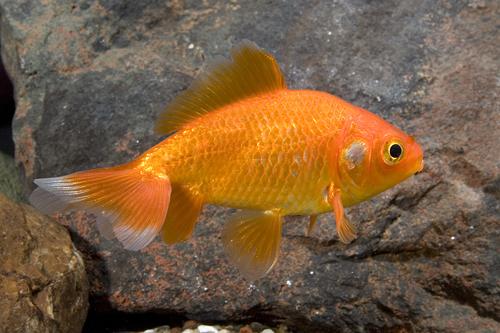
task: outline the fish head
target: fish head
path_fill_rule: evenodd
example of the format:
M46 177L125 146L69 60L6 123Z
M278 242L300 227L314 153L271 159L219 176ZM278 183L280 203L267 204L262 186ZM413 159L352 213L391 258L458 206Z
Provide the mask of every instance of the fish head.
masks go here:
M353 197L351 201L358 202L373 196L399 183L423 169L423 150L413 137L405 133L377 116L372 114L355 123L346 134L339 156L338 174L341 185Z

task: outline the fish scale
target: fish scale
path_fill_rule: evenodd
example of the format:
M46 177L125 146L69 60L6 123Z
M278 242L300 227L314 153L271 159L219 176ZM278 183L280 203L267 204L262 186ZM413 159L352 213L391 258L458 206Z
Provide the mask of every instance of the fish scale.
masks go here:
M167 173L173 183L181 183L199 187L207 202L239 208L245 208L263 210L282 207L283 214L306 214L311 212L328 210L328 203L324 202L323 193L330 179L326 156L326 139L333 139L342 126L331 127L332 119L343 119L331 106L333 102L330 95L313 91L302 91L286 90L231 105L194 122L165 142L165 147L157 153L168 152L163 158ZM309 156L309 161L298 164L296 157ZM317 114L322 121L314 121L308 116L312 113ZM204 156L196 161L189 160L189 156ZM264 103L263 99L275 101L274 103ZM176 162L171 165L171 160Z

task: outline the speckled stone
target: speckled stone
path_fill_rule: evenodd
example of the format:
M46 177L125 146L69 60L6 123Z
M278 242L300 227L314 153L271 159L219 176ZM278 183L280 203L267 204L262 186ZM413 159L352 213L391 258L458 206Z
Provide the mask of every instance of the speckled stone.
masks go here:
M68 232L63 227L26 205L13 203L0 193L0 332L75 333L81 331L86 317L88 306L88 283L82 258L71 242Z
M318 332L387 332L500 332L499 240L499 136L498 59L498 1L365 1L224 1L192 2L79 0L71 2L56 0L21 2L0 0L0 33L3 59L15 86L17 108L14 125L17 163L26 176L26 187L32 179L125 162L159 141L153 131L155 118L175 95L186 88L211 58L227 55L230 48L246 38L275 54L291 87L326 90L372 111L414 135L424 148L426 166L424 172L370 201L349 210L348 214L360 231L359 238L348 246L339 243L330 214L319 218L319 229L310 237L304 237L307 218L287 218L280 261L268 277L254 283L246 282L225 259L220 243L221 227L232 210L207 205L191 241L168 247L158 240L140 252L126 252L118 243L99 236L93 216L80 212L56 217L70 229L76 246L83 254L89 276L92 303L98 311L172 313L202 321L235 320L286 324L297 331Z

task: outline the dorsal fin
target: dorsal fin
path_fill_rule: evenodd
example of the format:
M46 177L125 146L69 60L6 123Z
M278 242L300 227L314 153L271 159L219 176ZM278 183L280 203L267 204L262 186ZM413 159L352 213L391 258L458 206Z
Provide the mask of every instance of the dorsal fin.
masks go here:
M277 63L273 56L263 51L254 44L247 42L231 50L232 61L223 61L215 65L208 73L194 81L191 87L176 97L161 115L157 122L156 127L157 133L168 134L179 129L184 124L211 111L245 98L272 91L286 88L285 80Z

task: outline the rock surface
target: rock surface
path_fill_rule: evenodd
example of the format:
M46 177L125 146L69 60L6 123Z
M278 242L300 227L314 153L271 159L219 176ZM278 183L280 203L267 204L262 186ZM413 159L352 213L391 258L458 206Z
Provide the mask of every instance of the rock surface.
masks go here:
M495 332L500 330L500 282L499 131L498 1L363 1L220 1L192 2L84 0L70 2L58 0L19 2L0 0L2 57L15 86L17 107L14 126L17 160L25 175L27 188L33 178L66 174L77 170L126 162L160 140L153 133L154 119L177 93L186 88L209 59L222 55L242 39L251 40L276 55L291 87L326 90L375 112L418 138L426 153L426 171L370 201L350 209L351 220L359 225L360 237L347 247L338 242L330 215L321 216L319 230L311 237L305 237L306 219L288 218L280 262L269 276L251 285L226 262L220 242L221 227L231 210L206 206L192 241L169 247L158 241L138 253L123 250L119 243L99 237L93 216L80 212L56 217L71 230L76 246L82 251L90 279L91 300L97 311L142 312L185 316L199 320L253 320L284 323L299 331Z
M0 151L0 193L2 193L8 197L12 200L17 201L21 201L25 199L23 193L24 191L19 171L14 160L14 158Z
M73 245L67 231L55 222L37 212L27 205L15 204L0 194L0 332L80 332L86 318L88 306L88 283L82 258Z

